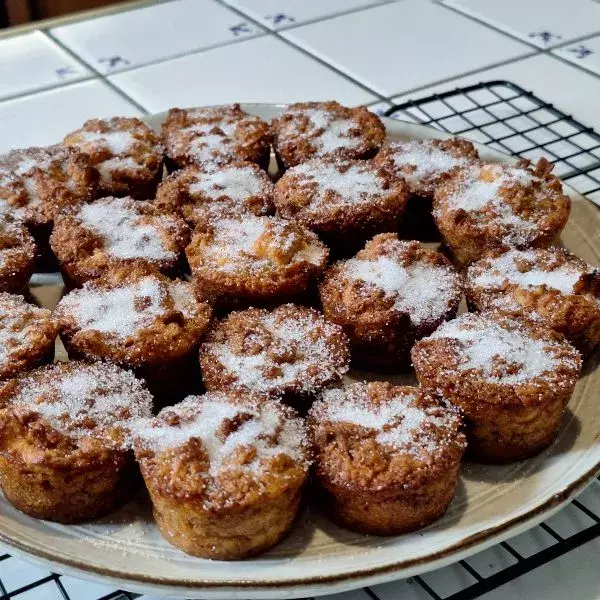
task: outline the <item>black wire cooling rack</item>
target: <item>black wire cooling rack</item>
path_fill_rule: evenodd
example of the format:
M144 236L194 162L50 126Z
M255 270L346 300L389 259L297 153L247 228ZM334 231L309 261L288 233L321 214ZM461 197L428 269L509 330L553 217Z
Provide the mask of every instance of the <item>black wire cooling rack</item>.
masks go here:
M555 173L581 193L600 204L600 135L550 104L510 82L492 81L408 101L390 108L385 115L426 125L485 144L509 154L522 156L534 161L544 155L555 164ZM367 600L386 600L402 598L407 586L419 588L416 597L435 600L471 600L521 576L587 542L600 536L600 483L596 480L583 494L555 516L526 533L446 568L399 582L364 589L361 595ZM0 555L0 600L133 600L140 595L84 582L27 565L9 554Z

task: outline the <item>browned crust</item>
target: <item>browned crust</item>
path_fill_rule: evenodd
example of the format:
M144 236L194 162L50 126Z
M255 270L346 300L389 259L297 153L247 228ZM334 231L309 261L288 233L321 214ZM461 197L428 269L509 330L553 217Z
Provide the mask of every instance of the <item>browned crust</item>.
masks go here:
M175 108L170 109L162 125L162 137L167 157L176 168L202 163L190 148L190 143L204 135L200 132L184 131L184 129L196 125L210 125L209 134L225 135L221 128L223 121L236 123L235 133L230 138L234 142L228 152L215 155L210 162L221 164L236 161L247 161L259 164L265 170L268 166L270 155L271 131L270 126L258 117L245 113L237 103L227 106L212 108L191 108L187 109Z
M385 128L379 117L363 106L353 108L345 107L334 100L324 102L302 102L289 105L282 114L273 119L272 126L274 137L274 148L279 162L285 169L298 164L317 155L318 149L314 143L315 136L321 133L323 129L318 129L313 133L306 133L311 130L309 119L304 115L297 113L303 110L318 110L328 113L335 119L347 120L352 123L352 127L348 133L349 137L360 139L360 143L352 148L339 147L326 155L340 158L359 159L369 158L375 155L383 143L385 136ZM294 127L294 133L289 133L290 125Z
M600 346L600 272L563 248L552 248L547 250L535 250L537 262L533 265L527 261L522 261L521 269L526 272L532 265L549 271L562 266L569 266L576 270L581 271L582 275L572 294L565 294L558 290L547 286L526 287L506 281L499 285L480 286L474 280L491 268L491 260L499 254L479 260L470 266L467 274L465 290L468 302L472 309L480 311L494 310L515 318L533 318L563 335L587 358Z
M138 118L114 117L109 119L91 119L86 121L82 127L66 135L63 142L66 146L75 147L89 156L93 165L101 172L98 196L129 196L140 200L153 198L158 184L162 178L164 150L159 137L151 128ZM130 134L134 140L130 148L120 152L115 152L104 142L85 140L85 133L105 134L115 132L125 132ZM110 176L104 176L104 171L107 167L106 161L116 158L130 158L136 163L136 168L126 165L110 168Z
M191 318L186 317L174 306L172 298L169 294L168 301L170 308L163 314L156 317L152 324L125 338L121 338L109 333L105 333L92 329L80 329L74 317L62 301L58 304L55 315L59 323L61 337L69 355L97 360L104 359L126 366L137 367L163 364L183 357L197 348L210 322L211 310L207 303L198 301L197 306L197 314ZM149 274L145 270L121 268L108 272L102 277L84 284L82 291L90 290L109 291L132 284ZM169 279L157 273L150 273L151 276L168 288ZM65 297L81 293L77 290Z
M50 246L66 279L73 285L79 286L88 281L100 277L108 271L120 268L155 270L170 276L175 276L181 273L184 259L183 254L190 237L189 228L180 218L159 207L155 203L124 198L126 209L139 218L139 225L149 225L153 227L165 250L176 254L171 258L156 259L142 258L121 258L113 256L105 250L106 240L103 235L82 223L79 211L73 210L57 218L50 239Z
M507 241L506 234L510 229L492 220L488 210L468 211L461 208L454 208L449 205L449 198L461 192L464 182L469 179L470 167L459 169L435 190L433 215L437 226L444 240L460 264L466 265L480 258L490 252L505 251L512 246L520 248L544 248L554 243L566 224L570 213L570 198L563 193L561 181L551 173L552 166L546 159L540 159L533 169L526 160L516 166L539 178L530 185L524 185L517 183L500 187L499 194L503 200L510 205L514 214L536 226L533 231L523 232L515 240ZM484 181L494 180L494 171L503 172L514 167L507 165L480 163L481 177ZM518 233L518 229L513 227L512 232Z
M456 316L462 295L462 286L457 274L455 291L445 313L434 320L416 325L412 324L408 314L394 308L394 298L385 295L375 288L371 289L358 280L350 280L343 273L345 261L339 261L327 270L318 290L325 316L331 321L343 327L351 342L353 363L367 368L389 370L408 367L410 363L409 353L415 341L433 332L440 324ZM367 260L383 256L398 260L404 267L417 262L452 270L450 262L440 253L423 247L416 241L407 242L399 240L394 233L376 235L355 258Z
M33 238L25 227L19 223L5 218L0 221L0 292L20 293L26 288L34 268L36 257L36 246Z

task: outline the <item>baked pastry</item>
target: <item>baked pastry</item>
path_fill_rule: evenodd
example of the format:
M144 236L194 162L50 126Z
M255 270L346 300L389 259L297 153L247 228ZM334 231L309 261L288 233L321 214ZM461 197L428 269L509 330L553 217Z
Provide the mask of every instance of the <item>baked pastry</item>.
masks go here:
M415 341L432 332L443 322L455 316L462 296L461 280L447 258L440 253L426 248L415 241L401 241L394 233L378 234L353 258L335 263L326 273L319 288L324 314L329 320L342 326L351 341L353 362L358 366L376 370L396 370L408 367L410 363L410 350Z
M586 357L592 354L600 344L600 270L589 265L566 250L559 248L549 249L511 250L497 256L484 258L472 264L468 269L466 288L467 300L472 310L494 310L513 317L531 319L561 333Z
M315 234L298 224L274 217L248 216L237 218L214 219L206 229L196 231L186 252L197 292L212 301L226 307L245 306L256 303L273 305L296 298L309 292L311 286L327 267L328 251Z
M65 523L87 521L108 513L128 498L136 481L133 457L128 445L129 428L135 420L151 416L152 396L131 373L109 364L71 362L42 367L0 385L0 484L7 500L19 510L32 517Z
M5 380L53 359L55 342L58 332L58 325L48 309L38 307L25 301L24 297L2 292L0 296L0 381Z
M75 149L57 145L46 147L34 147L10 151L0 157L0 213L9 215L25 224L31 232L41 253L46 250L54 218L66 208L90 201L96 196L99 174L93 166L89 157Z
M25 226L8 216L0 217L0 292L22 293L27 286L34 269L36 258L36 244Z
M280 115L273 119L272 126L274 137L274 148L280 167L285 169L316 157L332 157L350 159L363 159L373 157L382 145L385 137L385 128L379 117L365 107L348 108L334 101L324 102L302 102L289 105Z
M99 189L99 196L130 196L136 199L147 199L154 198L157 186L162 178L164 149L157 134L141 120L137 118L115 117L108 119L92 119L85 122L82 127L66 135L62 142L67 146L76 148L88 155L100 174Z
M147 270L156 270L172 276L182 273L185 265L184 251L189 239L189 229L181 218L167 213L152 202L135 200L130 197L121 198L106 197L72 210L57 218L50 240L51 247L58 261L66 283L71 287L81 285L86 281L99 277L107 271L120 267L141 267Z
M178 280L170 280L158 273L148 273L140 269L123 267L106 273L103 277L85 283L82 288L71 292L61 299L54 313L59 322L61 338L70 358L83 358L91 360L106 360L131 369L145 380L150 390L161 403L171 404L180 400L183 394L201 389L197 356L198 347L210 322L211 310L207 303L196 300L189 283Z
M237 103L228 106L184 109L178 108L170 109L162 125L162 138L166 150L167 166L170 171L189 165L221 165L236 161L249 161L259 165L265 170L269 167L270 155L271 131L269 125L258 117L244 112Z
M438 519L446 510L454 495L459 473L460 463L466 445L458 411L452 407L443 405L430 392L414 387L393 385L387 382L352 383L340 389L326 390L310 409L308 422L315 453L314 473L320 489L316 498L324 504L332 519L344 527L363 533L379 535L394 535L418 529Z
M193 226L204 228L214 219L225 217L240 217L246 214L261 216L275 212L272 198L273 184L266 172L253 163L241 161L219 166L208 166L204 167L190 166L173 173L162 182L158 189L156 201L161 207L178 212Z
M347 338L340 327L327 321L317 310L287 303L271 311L254 308L232 313L210 330L200 350L200 363L204 383L208 391L254 391L261 394L276 397L304 412L318 391L326 387L339 382L348 369L350 356Z
M291 409L275 400L268 400L252 394L217 394L190 396L178 405L163 409L156 418L138 426L135 442L135 452L152 501L155 519L162 534L171 543L191 555L220 560L234 560L259 554L276 544L291 527L301 504L302 492L308 473L310 454L304 424Z
M470 454L473 460L481 462L510 462L531 457L547 447L555 438L561 425L564 412L581 371L581 358L579 352L565 340L563 336L549 329L493 313L465 313L454 320L444 324L430 336L420 341L414 346L411 354L416 373L421 385L440 394L462 410L466 419Z
M448 179L455 169L472 165L479 157L476 149L470 141L460 138L453 138L444 140L434 139L393 141L386 144L374 159L376 163L387 169L396 176L404 179L409 187L408 205L400 229L413 239L432 239L437 232L431 213L435 189L443 182Z
M437 226L446 244L460 265L466 265L490 252L504 251L512 247L521 249L547 247L555 242L567 222L570 210L570 198L563 193L561 181L551 174L552 166L546 159L540 159L534 169L528 166L527 161L515 166L500 164L479 163L459 170L437 188L434 195L434 206L433 215Z
M370 161L360 161L337 159L314 159L290 168L275 185L274 199L278 214L284 218L296 220L318 234L336 254L347 254L362 246L364 242L374 234L387 231L396 231L407 201L407 187L403 180L398 179Z

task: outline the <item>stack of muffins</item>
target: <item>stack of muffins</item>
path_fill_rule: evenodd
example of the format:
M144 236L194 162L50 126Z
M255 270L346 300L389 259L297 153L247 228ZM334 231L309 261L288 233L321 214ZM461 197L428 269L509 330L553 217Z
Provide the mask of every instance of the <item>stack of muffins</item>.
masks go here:
M137 119L90 120L56 146L13 151L0 158L0 432L0 483L9 502L30 516L68 523L89 520L114 509L134 492L140 471L152 502L156 522L166 539L192 556L234 560L264 552L288 532L305 498L325 508L337 524L359 532L387 535L416 530L441 517L453 498L463 455L480 462L513 462L536 454L553 442L585 359L600 345L600 271L554 245L569 217L569 200L546 160L509 166L482 162L472 144L463 139L386 141L384 124L365 108L346 108L335 102L310 102L291 105L269 124L239 107L170 109L159 135ZM53 263L59 266L67 291L53 312L30 304L23 295L33 270ZM413 364L420 386L394 386L385 376L410 369ZM377 382L351 382L345 377L351 366L381 373ZM69 353L69 363L51 363L57 335ZM418 241L441 235L442 247L436 251ZM471 312L456 316L464 294Z

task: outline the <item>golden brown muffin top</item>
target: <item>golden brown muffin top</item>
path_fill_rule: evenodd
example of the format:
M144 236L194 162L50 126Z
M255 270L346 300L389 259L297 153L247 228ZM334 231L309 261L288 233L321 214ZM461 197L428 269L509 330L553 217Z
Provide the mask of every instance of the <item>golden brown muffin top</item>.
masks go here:
M108 363L88 363L76 362L58 363L39 368L0 385L0 448L24 456L28 462L45 463L74 468L92 464L100 460L110 460L111 453L130 447L129 430L138 419L151 417L152 397L142 383L130 372Z
M400 486L404 489L416 489L459 462L466 446L465 438L461 431L461 420L456 409L442 404L429 393L417 387L395 386L387 382L360 382L325 391L309 410L309 429L314 440L316 466L319 476L335 485L348 489L377 491Z
M261 216L274 212L272 196L273 184L267 174L255 164L245 161L238 161L226 165L214 167L208 166L204 167L192 166L176 171L160 184L156 200L158 204L181 213L187 221L199 227L204 227L214 219L225 217L236 217L246 214Z
M179 217L168 214L153 202L134 200L129 197L122 198L106 197L81 206L57 218L51 238L51 246L61 263L68 263L81 274L81 279L87 279L101 275L104 270L126 264L138 263L159 269L174 267L189 240L189 228Z
M100 187L110 190L113 185L113 177L116 173L124 171L143 179L148 177L147 171L151 172L152 178L161 166L164 150L160 141L160 137L149 127L138 118L113 117L109 119L92 119L85 122L82 127L66 135L63 142L66 146L74 147L87 154L100 174Z
M177 405L165 408L155 418L140 422L134 433L134 445L136 456L146 480L154 491L177 498L201 501L206 509L225 510L249 506L268 498L278 497L290 488L297 488L306 478L310 462L309 445L304 424L292 409L275 400L268 400L252 394L209 393L202 396L190 396Z
M11 377L31 366L32 356L39 358L44 355L53 347L58 331L58 325L49 310L37 307L25 301L22 296L5 293L0 293L0 379Z
M385 137L385 128L379 117L364 107L348 108L335 101L325 102L304 102L292 104L280 115L273 120L274 146L285 167L294 166L312 157L364 158L374 155L381 146Z
M92 165L89 157L75 149L57 145L45 147L36 147L14 150L0 157L0 211L28 224L41 225L51 223L56 216L66 208L90 201L95 195L100 175Z
M396 141L386 144L376 156L375 161L389 170L398 177L402 177L407 183L411 192L424 196L432 197L437 186L446 179L457 167L465 167L478 159L478 152L470 141L458 137L444 140L435 139Z
M24 226L17 221L7 217L0 217L0 277L7 277L12 273L16 273L25 268L34 261L36 253L36 246L32 237Z
M133 366L156 363L181 357L194 349L199 343L209 325L211 310L208 304L197 300L189 283L179 280L171 280L157 273L148 273L141 269L120 268L107 273L102 277L84 284L82 288L71 292L62 298L54 313L59 322L61 335L81 353L89 357L104 358L115 362Z
M232 313L211 330L201 348L201 367L208 389L229 390L236 389L253 391L271 395L279 395L287 393L314 393L326 386L339 381L348 370L350 356L347 338L340 327L328 321L317 310L285 303L271 311L255 308Z
M180 166L193 164L202 165L207 163L220 165L235 161L244 160L252 162L260 162L269 151L271 139L270 125L258 117L248 114L241 109L239 103L223 107L189 108L185 109L177 108L170 109L162 126L162 137L167 156Z
M434 377L455 382L459 385L463 379L481 387L481 399L491 403L503 403L505 395L486 394L483 389L514 390L514 402L533 403L541 396L535 390L557 390L570 389L580 374L582 362L579 352L566 341L562 335L545 328L490 312L478 314L466 313L442 325L430 336L417 343L412 349L412 359L419 376Z
M288 169L275 186L274 200L278 211L284 218L295 219L307 225L318 229L330 226L338 227L348 223L358 223L371 215L392 213L397 216L401 215L406 203L407 189L405 183L371 161L336 159L313 159Z
M526 161L516 166L481 162L457 171L436 189L434 200L434 217L465 232L481 233L510 247L528 247L538 239L557 235L565 226L569 215L570 199L563 193L561 181L550 173L553 165L541 158L535 168L528 167Z
M355 257L335 264L327 271L320 289L323 302L327 303L330 310L336 313L352 315L361 320L382 319L389 323L393 315L406 316L413 327L435 325L449 313L457 310L462 294L461 279L447 258L440 253L423 247L419 242L399 240L396 234L386 233L374 236Z
M193 273L206 270L232 276L250 277L265 274L278 274L285 278L286 272L295 270L303 265L324 269L328 256L327 248L321 243L316 235L298 224L274 217L258 217L249 215L239 218L225 218L212 221L205 231L197 231L186 251L191 268Z

